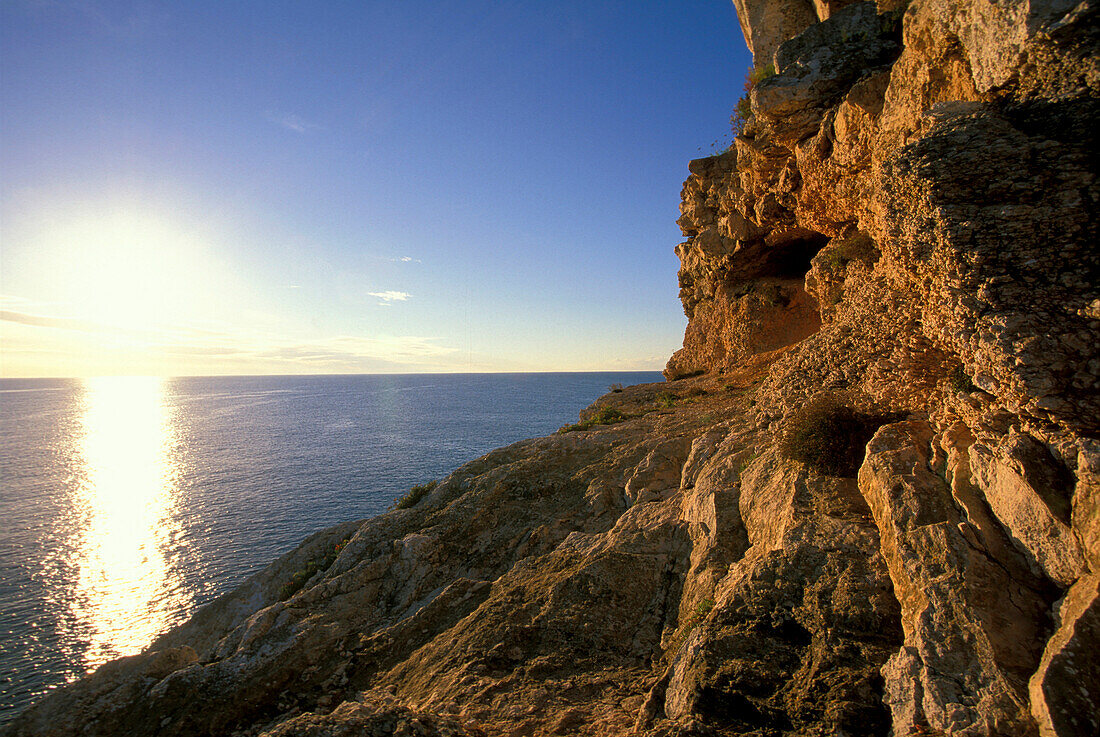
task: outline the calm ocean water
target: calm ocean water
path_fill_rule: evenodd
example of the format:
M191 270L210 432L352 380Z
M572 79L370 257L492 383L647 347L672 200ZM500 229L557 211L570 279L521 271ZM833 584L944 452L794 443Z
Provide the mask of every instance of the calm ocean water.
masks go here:
M118 656L138 652L155 637L294 546L308 534L339 521L376 516L414 484L441 477L459 465L504 444L553 432L614 383L631 384L662 380L658 373L620 373L180 378L174 379L0 380L0 725L44 692Z

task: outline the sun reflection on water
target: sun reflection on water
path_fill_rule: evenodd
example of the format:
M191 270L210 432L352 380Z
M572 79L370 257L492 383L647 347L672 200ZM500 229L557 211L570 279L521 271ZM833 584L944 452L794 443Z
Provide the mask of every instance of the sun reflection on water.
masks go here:
M83 524L74 560L79 570L70 610L85 649L82 660L89 669L115 657L139 652L172 623L172 616L187 606L184 590L173 574L166 553L172 526L178 471L173 451L174 440L171 414L165 402L163 379L142 377L106 377L86 380L81 448L85 471L79 492Z

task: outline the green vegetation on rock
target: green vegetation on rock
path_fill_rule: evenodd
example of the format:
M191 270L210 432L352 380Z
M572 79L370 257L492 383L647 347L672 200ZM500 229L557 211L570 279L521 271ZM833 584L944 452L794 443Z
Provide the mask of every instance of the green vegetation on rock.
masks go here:
M328 569L334 563L340 552L349 541L350 537L343 539L324 555L311 559L300 569L295 572L287 583L282 586L279 592L279 600L284 601L299 591L317 573Z
M977 388L972 379L966 374L963 366L959 364L951 373L948 378L951 387L955 392L970 393L974 392Z
M854 477L863 459L864 448L879 427L894 418L884 414L870 414L859 412L837 395L821 395L793 413L787 422L780 444L780 450L788 458L802 462L825 474L840 477Z
M575 424L562 427L557 432L564 433L573 431L586 430L598 425L609 425L621 422L631 417L614 407L603 407L587 418Z
M407 509L414 506L436 487L438 482L434 480L424 484L413 486L408 493L403 496L394 504L397 509Z
M730 120L735 135L740 135L747 121L752 114L751 103L751 92L759 83L768 78L777 75L774 65L770 63L764 66L750 70L747 74L744 85L744 94L737 102Z

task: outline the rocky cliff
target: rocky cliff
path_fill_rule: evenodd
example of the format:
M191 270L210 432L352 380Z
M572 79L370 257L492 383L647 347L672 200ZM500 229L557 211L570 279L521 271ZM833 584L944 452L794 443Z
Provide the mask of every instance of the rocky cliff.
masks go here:
M683 194L680 287L690 325L662 383L609 393L560 434L503 448L459 469L406 508L321 532L137 656L114 661L24 713L7 731L13 735L537 735L1096 735L1100 729L1100 262L1097 246L1097 133L1100 129L1100 10L1094 0L939 0L887 1L734 0L756 66L748 119L729 153L692 162Z

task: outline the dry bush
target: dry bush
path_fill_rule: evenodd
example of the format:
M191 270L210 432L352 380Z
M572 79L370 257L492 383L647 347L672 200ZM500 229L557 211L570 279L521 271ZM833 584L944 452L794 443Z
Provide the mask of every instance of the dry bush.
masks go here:
M879 412L861 412L853 407L846 396L838 394L822 394L795 412L787 419L779 450L788 458L802 462L827 475L841 477L854 477L864 458L865 446L880 426L897 419L897 415Z

